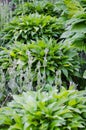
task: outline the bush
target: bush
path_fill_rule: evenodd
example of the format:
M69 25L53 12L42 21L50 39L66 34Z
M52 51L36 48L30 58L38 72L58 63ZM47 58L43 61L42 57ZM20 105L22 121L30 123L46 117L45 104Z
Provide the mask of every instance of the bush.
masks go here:
M79 76L79 62L77 50L73 48L73 46L66 44L60 44L62 43L57 44L56 41L51 40L44 39L46 40L40 40L36 42L32 42L31 44L26 45L19 43L17 43L14 45L9 46L9 48L2 48L2 50L0 53L1 58L0 61L0 66L2 66L3 70L7 70L9 67L16 66L14 65L13 64L16 59L16 63L18 63L16 67L19 69L18 65L22 65L21 64L22 61L23 66L22 67L23 71L26 71L23 69L30 67L31 67L31 70L32 74L35 74L33 79L36 83L37 81L37 73L40 69L40 75L43 76L45 72L45 74L46 82L49 83L54 84L54 79L57 71L60 70L62 75L61 79L65 82L72 80L72 77L77 76ZM17 61L21 61L21 62L20 63ZM66 78L63 78L64 77ZM35 85L36 87L36 84Z
M55 3L54 5L52 2L44 1L35 1L33 2L27 2L21 5L18 5L18 6L14 12L13 13L14 16L25 15L29 15L31 13L37 13L47 15L54 16L58 17L60 14L60 12Z
M22 16L19 18L17 18L17 17L6 26L1 36L2 42L3 40L3 44L10 43L17 41L19 41L19 42L27 44L29 41L33 41L37 39L39 39L43 37L45 37L59 39L59 37L63 31L63 26L61 22L62 21L60 21L54 17L49 16L45 16L36 14L31 14L28 16Z
M48 92L41 92L39 91L35 92L31 91L26 93L24 91L22 95L14 95L13 98L14 100L7 105L7 107L4 107L0 109L0 129L3 130L22 130L20 129L28 130L32 129L33 130L55 130L78 130L85 130L86 128L86 98L85 96L86 92L84 91L79 91L71 89L73 87L70 87L70 90L67 90L63 88L61 89L60 93L57 93L57 90L53 88L54 89Z
M71 81L75 79L80 76L79 71L79 62L77 50L73 48L73 46L66 44L60 44L62 43L57 44L56 41L50 39L50 40L44 39L46 40L40 40L36 42L32 42L31 44L25 44L17 43L7 47L1 48L0 55L0 60L1 72L3 72L4 74L4 78L6 78L2 80L2 76L1 77L1 85L3 85L3 80L5 81L4 83L6 91L0 91L0 92L3 98L4 96L4 92L6 96L7 95L10 93L14 93L13 94L17 93L21 93L30 89L33 90L37 89L36 90L40 88L40 86L44 87L46 85L48 90L48 85L57 86L58 88L62 85L67 86L68 88L70 81ZM0 74L3 75L2 73Z
M47 15L59 17L63 16L66 18L64 19L70 18L77 13L80 13L82 11L82 7L79 2L79 1L74 0L70 0L70 2L66 0L57 0L59 1L54 0L50 1L49 0L45 1L47 0L40 1L36 0L37 1L30 2L26 2L23 4L18 6L14 12L14 16L25 15L27 15L31 13L34 13L39 12L37 13Z
M73 18L68 21L66 25L66 31L62 34L61 38L65 38L65 39L73 44L74 44L75 47L80 51L84 50L85 52L86 50L86 43L85 45L86 37L86 12L80 12L82 13L78 14Z
M82 78L78 79L78 82L80 85L81 86L80 89L84 89L84 88L86 85L86 76L84 79L84 76L83 76L86 69L86 11L83 12L79 13L81 14L78 14L67 22L66 27L66 31L62 34L61 38L64 39L65 39L63 43L64 45L64 42L69 42L73 44L73 47L74 45L77 50L78 50L80 58L80 69L81 77Z

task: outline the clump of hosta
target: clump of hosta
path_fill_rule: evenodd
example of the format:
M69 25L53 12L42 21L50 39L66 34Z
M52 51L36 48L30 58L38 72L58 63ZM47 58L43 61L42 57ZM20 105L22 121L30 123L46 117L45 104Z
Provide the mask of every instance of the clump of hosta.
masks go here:
M54 17L48 16L40 15L36 13L37 14L31 14L27 16L23 16L14 18L5 28L1 34L1 39L3 44L5 45L6 43L9 44L9 43L11 44L16 42L17 41L21 42L21 45L22 43L27 44L32 41L37 41L35 40L40 39L44 37L50 38L54 38L58 40L60 36L63 31L63 23L58 19Z
M11 130L15 129L15 130L19 129L30 130L28 129L37 130L54 130L52 129L61 130L79 130L85 130L86 128L86 98L85 96L86 92L84 91L80 91L74 90L71 86L69 90L62 88L59 93L58 93L57 89L54 88L49 91L50 92L43 92L39 91L35 92L31 91L25 93L24 91L22 95L14 95L13 98L14 100L7 105L7 106L0 109L0 129L5 130Z
M69 84L74 78L79 76L79 63L77 50L73 48L70 44L60 44L62 43L57 44L57 42L52 40L53 39L47 40L39 40L30 44L25 44L17 43L14 45L8 46L8 48L4 47L1 48L0 55L0 65L5 76L5 86L6 91L5 95L8 95L8 93L16 94L17 93L21 93L24 91L32 90L36 90L40 89L40 85L45 91L45 89L48 90L50 85L59 88L63 85L66 87L69 87Z
M60 11L59 10L57 4L52 4L54 3L50 1L46 1L44 0L42 1L38 1L30 2L26 2L17 6L17 7L13 13L13 17L14 16L29 15L31 13L35 13L38 12L36 13L47 15L54 16L58 17L60 15Z
M78 76L79 74L79 62L77 50L73 48L70 44L57 44L56 41L50 40L40 40L36 42L32 42L32 43L27 45L18 43L12 46L9 46L9 50L5 48L2 48L1 54L2 60L1 58L0 63L3 68L3 69L8 70L9 66L13 68L13 70L17 71L17 77L14 73L15 78L18 77L19 77L18 74L22 72L22 78L24 80L16 80L18 79L14 80L18 82L22 81L24 82L26 78L27 77L28 77L28 80L32 81L33 86L37 87L36 86L36 85L40 86L41 83L42 85L47 83L48 84L54 85L62 82L62 84L66 83L67 86L69 81L70 82L74 76ZM16 64L15 70L13 66L13 64L16 59L17 66ZM58 81L57 82L58 76L60 80ZM27 76L24 76L26 73L27 73ZM20 87L22 85L21 83ZM7 56L7 61L6 59ZM2 54L3 52L3 56ZM5 60L4 58L5 56ZM9 60L8 58L9 56ZM10 77L12 77L11 75ZM19 82L18 84L20 84Z

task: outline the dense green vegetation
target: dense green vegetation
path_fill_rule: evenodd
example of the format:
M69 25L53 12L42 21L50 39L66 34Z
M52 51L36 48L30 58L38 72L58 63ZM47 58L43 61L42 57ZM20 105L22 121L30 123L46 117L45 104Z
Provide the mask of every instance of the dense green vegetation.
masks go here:
M8 104L8 106L1 109L0 112L0 126L1 130L31 130L29 129L36 130L59 130L81 130L85 130L86 126L86 97L84 97L84 95L86 92L86 91L78 92L77 90L73 90L72 86L71 88L70 86L70 90L65 90L67 89L62 88L60 93L57 92L57 89L53 88L54 89L48 92L43 92L37 91L39 92L35 92L29 91L31 92L24 93L20 96L13 96L14 100Z
M86 130L86 81L86 4L85 0L18 0L12 0L11 2L2 4L0 2L0 108L0 130ZM7 102L12 101L9 103Z
M31 44L24 44L18 43L18 42L13 45L10 45L9 48L2 47L1 49L0 56L3 58L1 59L0 60L0 65L3 70L3 74L6 75L4 79L6 82L5 92L6 90L8 95L8 90L9 86L11 91L11 92L15 93L16 92L20 92L19 88L21 87L21 90L26 90L22 88L25 86L28 88L28 80L30 80L32 84L33 87L32 88L33 90L38 88L38 86L45 86L46 84L55 85L58 87L58 85L63 85L66 87L68 87L70 83L70 81L73 81L73 79L76 75L77 78L80 77L79 70L80 66L79 68L80 63L78 54L76 49L74 49L72 45L58 43L58 45L55 40L49 39L51 40L45 39L47 40L40 40L36 42L32 42ZM9 83L12 79L12 83L13 82L11 88L9 85ZM58 81L58 76L60 79L60 84ZM20 77L22 78L20 84ZM0 93L3 95L2 90ZM14 83L13 80L13 78L14 79ZM10 71L11 69L11 73Z
M10 44L14 42L15 43L17 41L22 42L20 43L28 44L29 41L33 41L39 39L43 38L41 37L54 38L59 40L59 38L61 34L63 31L63 23L62 25L61 20L59 20L53 17L47 16L36 14L31 14L27 16L21 16L20 18L18 17L16 18L7 25L3 31L2 38L1 37L2 41L2 44L6 44L6 43Z

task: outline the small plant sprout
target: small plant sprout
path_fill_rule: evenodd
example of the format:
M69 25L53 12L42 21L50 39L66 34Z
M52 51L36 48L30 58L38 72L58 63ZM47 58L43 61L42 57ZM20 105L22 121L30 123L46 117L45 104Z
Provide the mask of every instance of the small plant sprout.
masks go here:
M8 84L8 88L12 90L11 91L12 93L16 93L18 89L19 90L20 90L18 84L16 82L17 73L16 68L17 67L16 60L14 60L13 65L14 66L9 67L8 70L9 79Z
M62 84L61 75L61 71L59 70L56 71L55 81L55 85L57 88L61 88Z
M43 62L44 71L43 72L43 78L42 76L44 83L44 87L46 83L46 73L47 61L47 55L49 51L46 47L46 49L44 51L45 54Z
M42 84L42 78L40 70L41 66L40 60L37 65L37 90L40 89L40 88Z
M28 89L31 90L34 88L32 87L33 79L32 68L32 64L34 61L33 60L33 56L32 58L31 54L29 50L25 53L28 55L28 69L26 70L27 76L28 80L27 78L28 84Z
M2 100L3 100L4 97L5 99L5 95L4 95L6 91L5 86L6 81L4 72L3 71L1 67L0 68L0 105Z

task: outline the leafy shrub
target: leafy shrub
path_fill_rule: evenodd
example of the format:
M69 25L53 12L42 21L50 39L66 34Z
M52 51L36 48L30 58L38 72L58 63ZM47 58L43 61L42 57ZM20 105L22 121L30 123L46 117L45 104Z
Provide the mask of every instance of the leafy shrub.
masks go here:
M71 86L69 91L63 88L61 90L58 94L56 89L54 89L48 92L50 93L45 92L41 92L39 91L35 92L31 91L26 93L24 91L22 95L14 95L13 98L14 100L7 105L7 107L4 107L0 109L0 129L3 130L22 130L20 129L28 130L32 129L33 130L54 130L52 129L59 130L79 130L85 130L86 128L86 97L84 96L86 93L85 91L79 91L71 89Z
M64 38L68 41L75 45L75 47L77 47L79 51L83 50L86 51L86 43L85 45L86 37L86 12L84 12L80 14L75 15L77 16L73 18L68 21L66 27L66 31L63 33L61 37Z
M3 48L2 47L2 51L0 53L1 58L0 61L0 66L2 66L3 70L5 70L11 66L12 66L14 60L15 62L15 60L19 61L19 60L23 62L23 69L27 67L31 64L31 69L32 73L36 73L40 70L40 75L44 76L42 75L45 73L46 82L49 83L53 84L54 83L54 79L56 74L56 71L60 70L62 74L60 75L65 75L60 78L65 77L66 79L63 78L63 82L72 80L72 77L77 76L79 76L79 62L77 50L73 48L73 46L66 44L60 44L62 43L57 44L56 41L48 40L48 42L46 38L46 40L42 40L35 42L33 42L30 44L25 45L20 43L17 43L14 45L9 46L9 49ZM35 74L34 81L38 82L37 81L37 74ZM37 68L39 63L39 70ZM20 63L21 65L21 62Z
M67 0L63 0L66 7L66 12L68 15L69 19L75 15L80 13L84 10L83 9L79 1L77 0L69 0L71 1Z
M25 15L29 15L31 13L36 13L39 12L37 13L47 15L54 16L58 17L60 12L59 11L57 7L56 8L56 3L55 5L51 2L46 1L42 0L44 1L37 1L31 2L27 2L21 5L19 5L13 13L14 16Z
M56 19L55 17L47 16L40 15L36 14L31 14L28 16L21 16L20 18L16 18L7 25L4 30L2 34L1 38L4 44L5 44L9 42L10 43L17 41L21 42L22 43L27 43L32 40L35 40L39 38L40 39L41 37L45 37L59 39L59 37L63 30L63 25L60 20Z
M21 93L24 91L32 90L36 90L40 88L41 85L43 87L46 86L47 90L49 85L56 86L59 88L61 85L68 86L69 86L70 81L74 80L75 82L74 78L75 76L75 80L80 74L79 73L79 62L77 50L73 48L73 46L66 44L60 44L62 43L57 44L56 41L45 39L47 40L42 40L35 42L30 43L32 44L25 44L17 43L7 47L9 48L3 47L2 46L0 53L0 57L1 75L1 86L5 85L4 86L5 89L1 90L0 93L2 96L0 103L5 97L5 96L9 95L9 93L15 94L16 93ZM3 81L2 79L2 75L4 75ZM4 85L3 83L4 81Z
M18 6L15 11L14 14L14 15L18 15L17 16L24 14L23 15L31 14L29 13L34 13L38 12L40 14L49 15L59 17L63 15L64 16L70 18L77 13L80 13L83 9L79 2L79 1L74 0L70 0L70 2L67 0L49 1L50 0L44 1L46 0L40 1L36 0L36 1L24 3L24 4Z
M86 69L86 12L82 12L84 13L80 12L82 13L78 14L74 17L68 21L67 22L66 27L66 31L62 34L61 38L66 40L63 41L65 42L69 42L73 44L73 46L75 46L79 52L80 60L80 71L81 75L82 75L80 79L78 79L78 83L81 84L80 87L81 85L83 89L86 85L86 79L84 78L83 77L84 72Z

